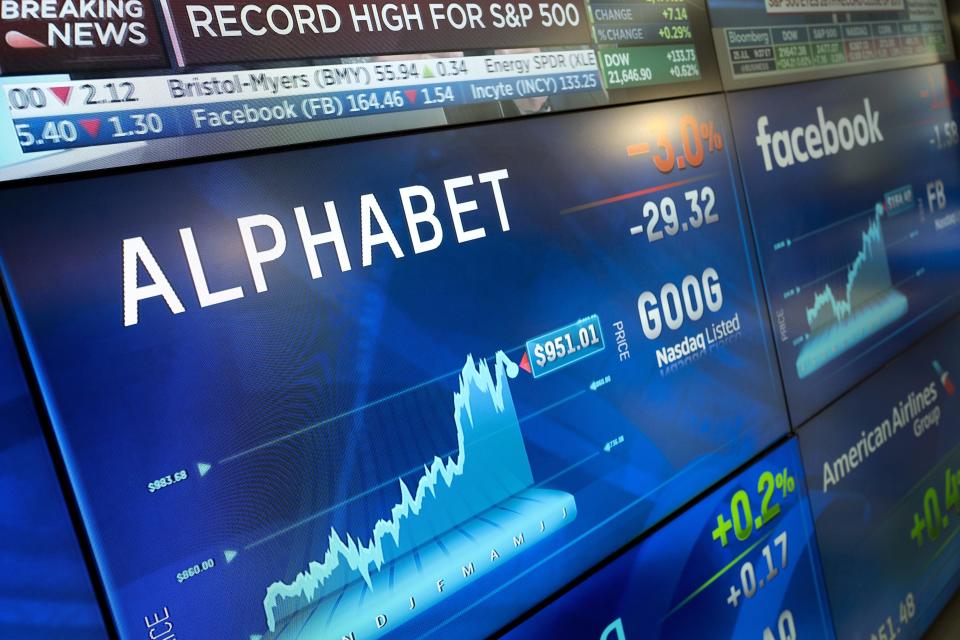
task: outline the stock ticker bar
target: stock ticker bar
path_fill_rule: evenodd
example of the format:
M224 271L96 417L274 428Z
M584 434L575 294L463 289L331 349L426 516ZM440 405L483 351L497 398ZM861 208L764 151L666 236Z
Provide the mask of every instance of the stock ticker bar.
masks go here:
M159 5L156 18L166 26L171 69L145 76L115 71L78 78L64 74L6 79L1 88L9 109L0 114L0 181L49 173L66 173L89 161L111 166L317 140L677 96L720 89L705 7L688 0L588 3L577 0L554 2L439 2L295 4L252 3L235 5L166 0ZM18 60L56 44L64 25L49 23L46 37L37 25L47 14L23 10L13 23L0 16L0 29L28 29L21 24L27 17L36 46L17 51ZM292 124L274 141L238 131ZM198 134L222 134L195 138L187 145L158 144L154 141ZM72 65L62 61L52 66L20 67L69 72ZM56 16L62 17L70 0L58 0ZM110 42L96 50L114 51ZM343 124L318 124L354 118ZM69 149L73 154L48 154Z
M595 51L584 49L573 51L377 62L218 73L8 86L7 93L15 111L14 125L22 151L33 152L304 122L369 114L432 108L600 90L600 80Z

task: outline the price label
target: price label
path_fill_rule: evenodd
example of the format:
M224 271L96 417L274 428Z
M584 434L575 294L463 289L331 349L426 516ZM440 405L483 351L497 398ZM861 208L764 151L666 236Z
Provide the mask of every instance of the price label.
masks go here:
M186 469L183 469L173 474L165 476L147 483L147 488L150 493L154 493L160 490L168 487L187 479L188 473Z
M198 575L215 567L217 562L212 558L208 558L200 563L196 564L177 573L176 578L178 583L182 583Z
M535 377L547 374L602 351L604 347L601 325L597 314L586 318L528 341L526 345L526 361L530 363L531 373Z

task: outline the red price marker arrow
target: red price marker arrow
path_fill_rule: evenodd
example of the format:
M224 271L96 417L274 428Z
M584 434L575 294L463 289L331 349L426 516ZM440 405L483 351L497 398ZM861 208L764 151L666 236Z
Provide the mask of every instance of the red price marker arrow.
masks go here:
M520 368L529 373L532 373L532 369L530 361L527 352L525 351L519 364Z
M411 104L416 104L417 98L418 93L416 89L410 89L404 91L408 101Z
M83 119L79 121L80 126L93 138L97 138L101 125L100 119Z
M50 87L50 92L65 106L68 104L72 90L72 87L66 86L61 86L57 87Z

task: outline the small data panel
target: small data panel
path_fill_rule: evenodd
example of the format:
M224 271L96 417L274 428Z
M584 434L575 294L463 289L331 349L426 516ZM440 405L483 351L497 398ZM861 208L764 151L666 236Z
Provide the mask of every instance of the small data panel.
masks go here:
M820 79L954 60L954 51L947 11L942 0L708 0L712 28L724 89L731 90Z

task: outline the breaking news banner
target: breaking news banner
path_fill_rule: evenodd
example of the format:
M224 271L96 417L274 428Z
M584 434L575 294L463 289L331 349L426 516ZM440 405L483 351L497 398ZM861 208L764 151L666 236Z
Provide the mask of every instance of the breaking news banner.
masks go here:
M0 74L119 68L155 68L168 66L167 56L152 3L148 0L0 0Z

